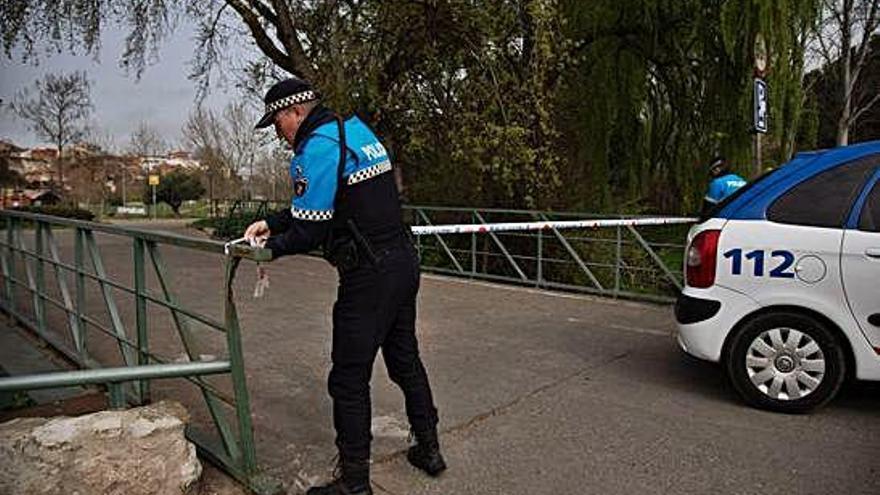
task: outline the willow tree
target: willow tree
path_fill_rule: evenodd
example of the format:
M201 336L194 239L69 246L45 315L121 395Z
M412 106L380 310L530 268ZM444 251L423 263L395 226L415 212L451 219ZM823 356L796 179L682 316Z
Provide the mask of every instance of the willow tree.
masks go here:
M770 46L771 146L773 161L791 153L792 134L801 113L802 33L813 20L815 0L493 0L351 0L343 2L315 2L304 0L25 0L0 11L4 49L20 46L31 53L36 32L61 48L72 44L93 52L98 46L100 27L110 21L131 26L122 63L139 73L154 49L184 15L200 25L193 74L204 88L232 44L247 40L261 56L245 61L242 85L259 94L267 81L287 73L307 77L323 88L331 105L345 112L357 111L378 128L402 167L407 196L414 201L513 206L672 212L694 210L705 183L705 162L715 153L724 153L745 170L750 161L752 58L755 34L762 31Z
M568 171L569 180L582 186L571 190L570 204L613 210L695 211L706 181L705 165L713 154L724 153L744 173L752 159L751 136L753 51L755 37L759 31L768 39L771 56L772 141L792 143L791 129L796 127L803 98L799 92L803 61L803 38L791 33L802 33L815 17L815 8L795 0L729 0L725 1L675 0L607 0L584 4L572 1L565 5L569 35L580 49L577 65L565 75L568 83L564 100L588 102L581 106L566 106L565 121L568 135L579 136L572 144L573 167Z

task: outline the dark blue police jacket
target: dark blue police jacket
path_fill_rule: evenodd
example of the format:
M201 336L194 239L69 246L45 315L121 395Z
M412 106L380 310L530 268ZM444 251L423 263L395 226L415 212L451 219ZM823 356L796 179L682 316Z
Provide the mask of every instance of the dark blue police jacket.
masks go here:
M332 220L341 218L353 218L366 239L379 245L400 234L403 228L398 193L393 176L391 162L387 151L373 132L361 119L355 116L344 121L346 149L344 170L342 180L343 193L336 205L340 141L337 119L329 110L319 107L313 111L301 126L295 140L295 153L290 164L290 175L293 182L294 195L289 210L284 210L267 219L272 236L266 246L272 250L274 256L307 252L319 247L333 228L335 235L348 235L344 225Z

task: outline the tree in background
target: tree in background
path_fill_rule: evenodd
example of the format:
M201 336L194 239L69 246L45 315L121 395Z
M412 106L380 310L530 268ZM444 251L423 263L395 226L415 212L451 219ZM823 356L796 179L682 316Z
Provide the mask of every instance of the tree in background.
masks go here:
M822 16L815 26L815 41L816 49L826 67L835 67L839 73L833 95L837 109L836 142L838 146L848 144L850 131L855 123L880 100L880 93L874 85L874 90L865 98L857 99L857 88L865 68L869 61L868 55L871 51L870 40L880 27L880 0L822 0Z
M131 153L138 157L156 156L164 154L169 148L158 131L151 124L144 120L141 120L135 130L131 132L127 149Z
M195 158L199 160L202 166L210 204L213 209L214 199L237 196L234 186L230 187L229 181L237 172L229 150L229 134L221 119L215 115L213 111L198 106L190 114L182 129L184 138L189 145L193 147Z
M127 186L132 178L131 169L130 165L134 163L139 164L141 158L161 155L167 152L169 147L162 137L158 130L147 121L141 120L135 130L131 133L127 147L131 160L123 160L118 162L119 168L118 170L120 182L121 204L124 206L129 200L127 193Z
M57 153L58 186L63 188L64 178L64 147L80 140L88 134L87 120L93 108L90 95L90 84L84 72L72 72L74 73L48 74L42 79L37 80L34 90L24 88L16 97L12 105L16 113L22 118L30 122L32 129L37 135L50 141L55 145Z
M266 135L254 132L253 126L259 117L247 102L239 101L228 104L223 111L223 119L226 129L227 142L223 143L228 150L227 154L234 170L239 174L247 177L247 192L242 195L249 198L254 196L255 165L262 142L261 137Z
M180 216L180 208L184 201L195 200L201 198L205 193L205 189L200 180L194 175L181 170L175 170L163 176L162 176L159 184L156 188L156 197L157 201L165 202L170 206L176 216ZM145 190L144 197L150 197L152 191Z
M831 148L837 145L839 136L839 117L842 113L842 102L840 97L842 60L836 60L830 65L826 65L812 71L806 77L805 85L808 89L807 106L811 122L800 131L799 139L807 147ZM853 90L852 99L855 108L860 108L848 131L848 142L855 143L869 140L880 139L880 105L876 101L880 93L880 35L875 35L871 41L859 79Z
M565 74L559 116L569 150L564 192L569 207L613 211L695 212L706 182L706 163L714 154L724 154L744 173L753 159L751 147L753 48L758 31L767 39L770 58L771 141L777 144L771 157L776 163L786 159L779 143L792 140L783 133L799 118L799 73L795 69L802 65L803 30L812 25L816 3L796 0L731 0L710 4L697 0L672 1L654 0L602 0L587 4L573 0L564 3L566 29L578 48L576 63Z
M768 42L771 121L766 164L778 164L795 152L794 130L803 127L803 60L807 34L813 29L821 0L542 0L468 1L368 0L344 2L315 2L303 0L182 0L144 3L138 0L26 0L22 9L10 9L0 16L4 47L30 46L29 33L62 32L51 43L77 39L87 51L95 49L99 27L113 21L132 28L122 62L139 73L151 52L182 15L189 15L201 26L194 58L194 75L205 89L213 69L229 61L227 46L251 42L263 56L246 61L238 81L255 99L271 81L292 73L310 79L323 90L329 104L344 113L356 112L375 127L390 147L405 198L413 202L625 212L695 212L706 181L705 163L713 154L724 153L744 171L752 161L752 87L754 42L759 31ZM198 153L209 165L211 197L218 170L239 170L225 145L232 139L211 127L222 119L202 114L203 125L189 130ZM70 17L62 12L91 11L94 16Z

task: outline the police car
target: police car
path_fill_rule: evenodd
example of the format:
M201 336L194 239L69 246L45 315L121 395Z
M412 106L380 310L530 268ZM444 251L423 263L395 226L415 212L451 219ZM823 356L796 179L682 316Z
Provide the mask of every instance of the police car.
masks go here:
M830 401L848 378L880 381L880 140L831 150L798 154L792 161L748 184L719 204L689 231L685 273L686 285L675 306L678 343L688 354L722 364L734 387L750 405L782 412L806 412Z

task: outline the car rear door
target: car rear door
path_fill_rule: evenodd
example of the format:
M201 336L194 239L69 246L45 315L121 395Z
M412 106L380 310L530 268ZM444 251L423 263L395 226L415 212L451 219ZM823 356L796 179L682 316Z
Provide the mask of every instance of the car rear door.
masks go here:
M860 328L874 349L880 354L880 171L879 169L854 208L848 227L844 234L841 261L842 278L849 307Z
M841 283L840 264L840 252L847 219L857 198L877 166L872 162L861 159L838 165L803 180L782 193L766 206L766 220L731 220L725 226L719 239L718 284L750 296L765 306L795 304L827 314L834 312L841 318L850 319Z

